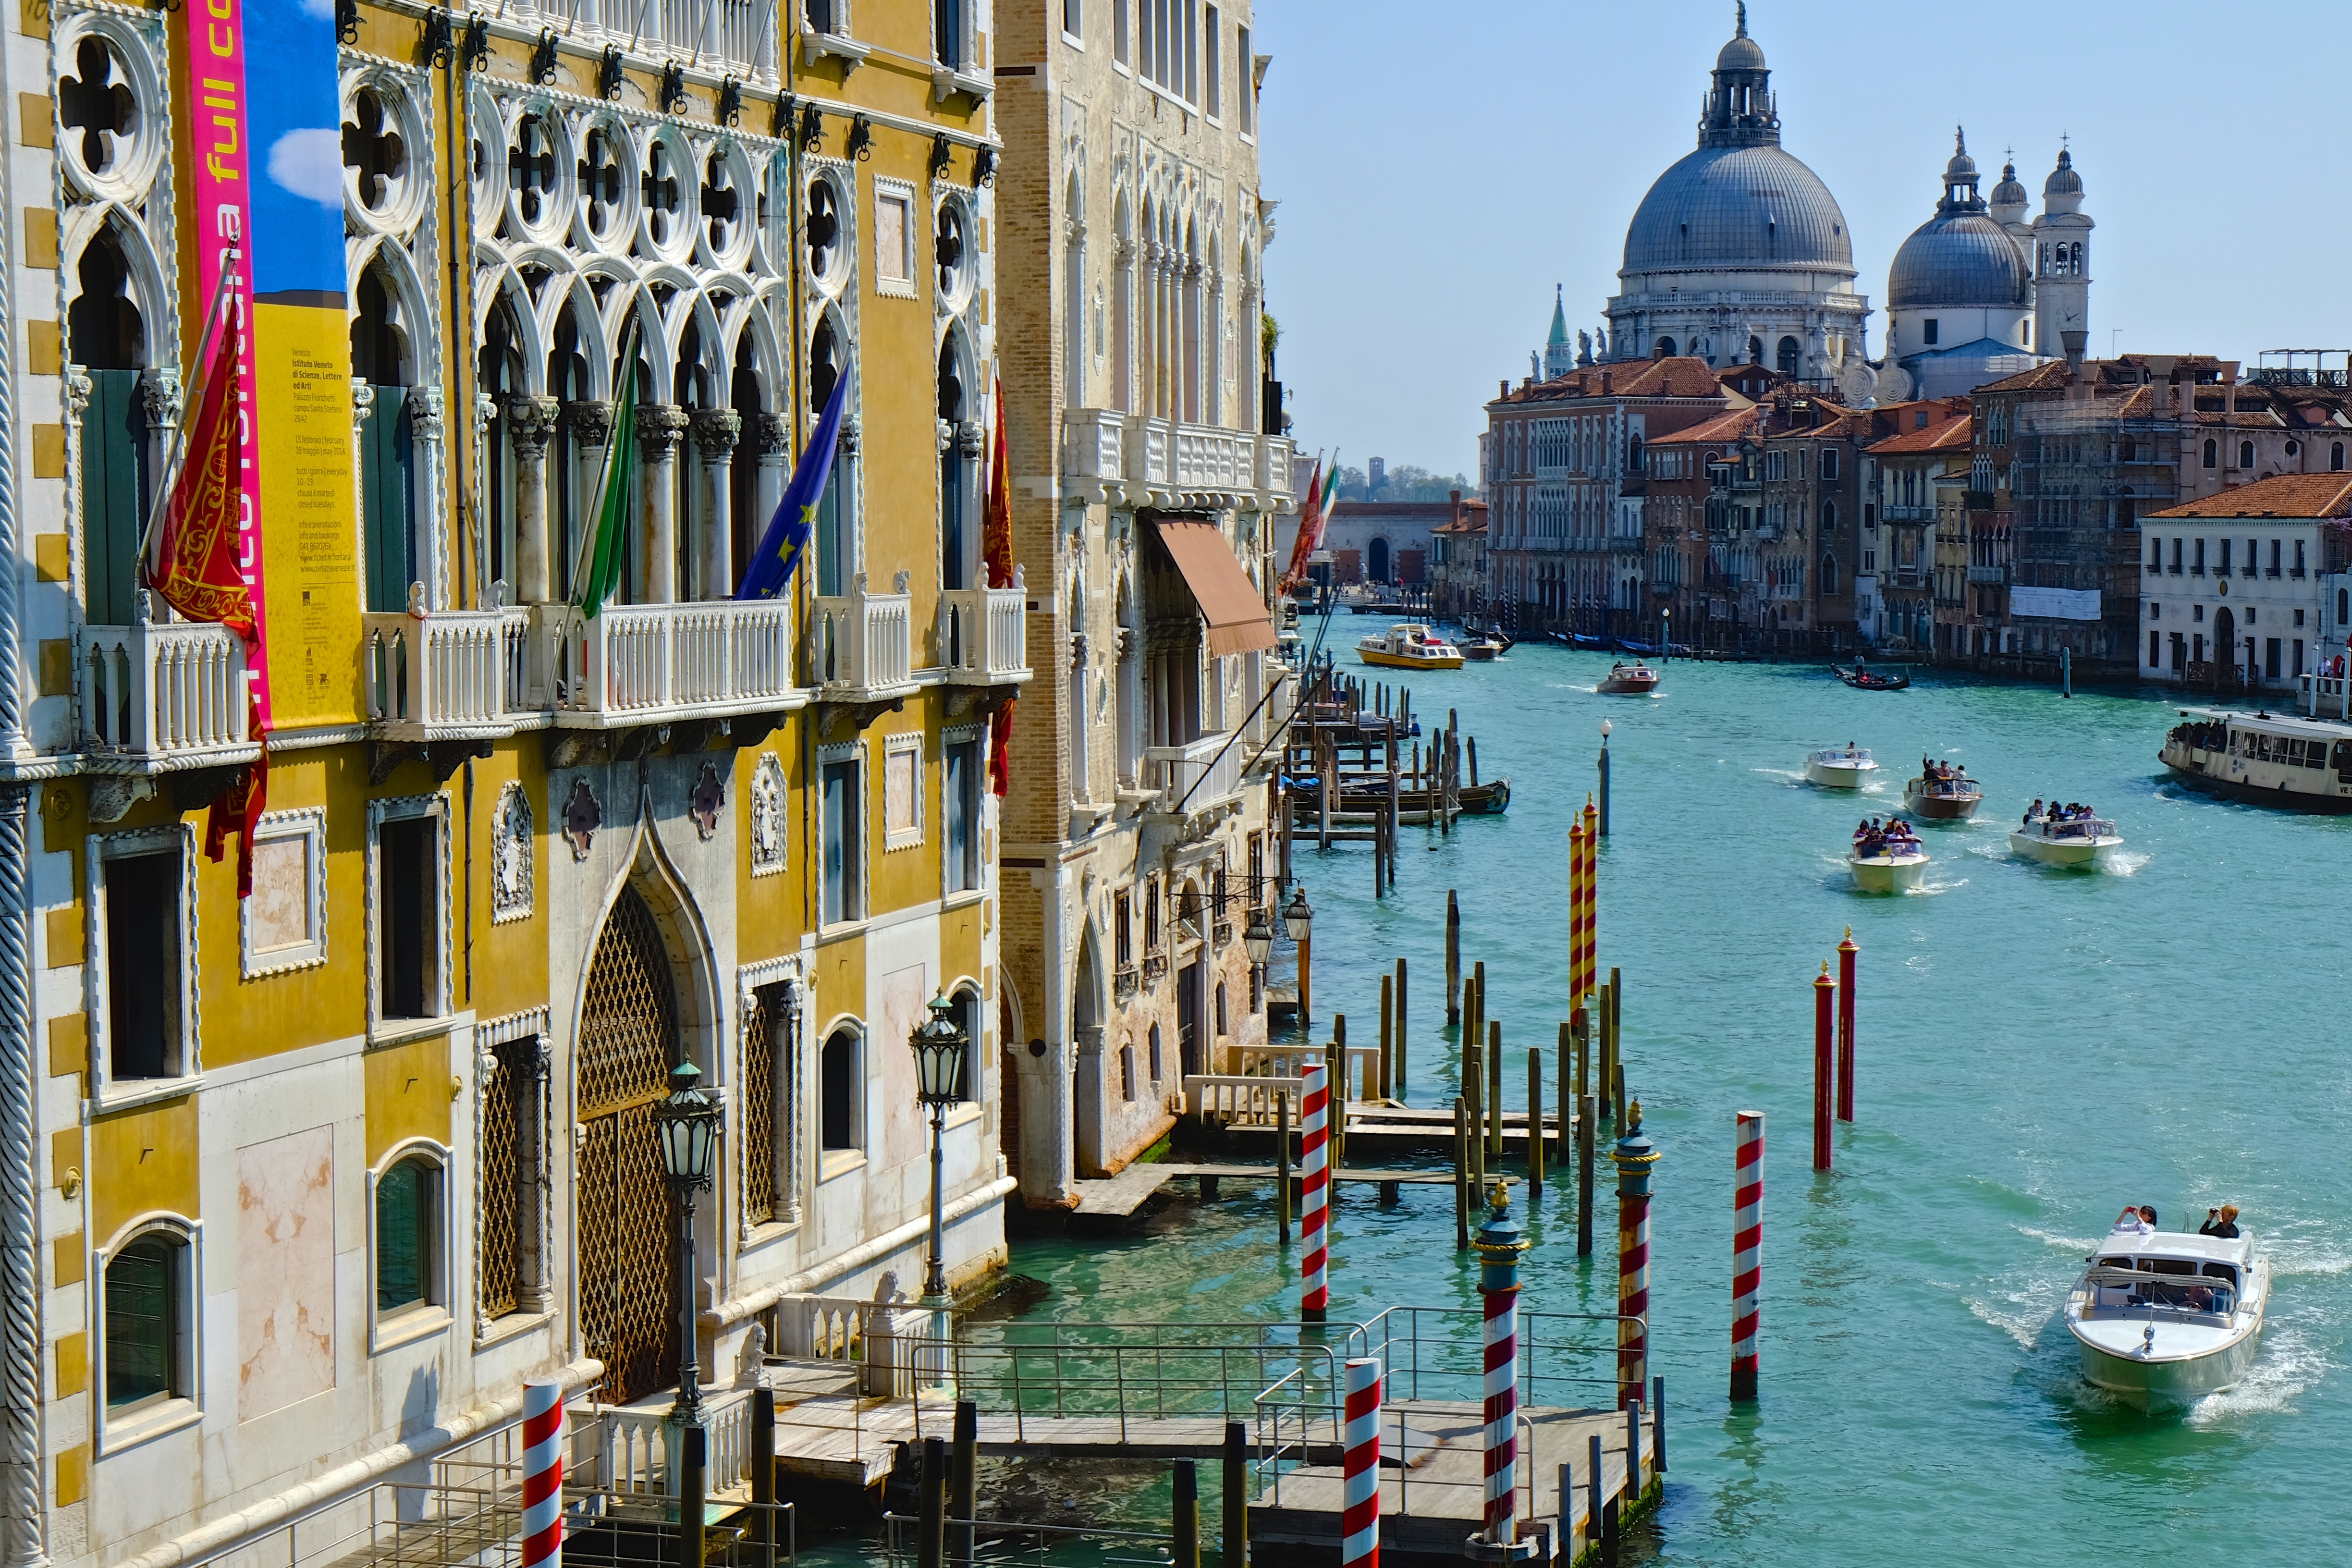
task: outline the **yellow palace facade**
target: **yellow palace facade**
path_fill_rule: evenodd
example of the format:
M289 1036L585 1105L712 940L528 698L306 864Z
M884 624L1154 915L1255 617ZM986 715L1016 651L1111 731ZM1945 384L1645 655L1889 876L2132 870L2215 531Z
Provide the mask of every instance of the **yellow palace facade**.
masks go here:
M750 1345L791 1351L818 1317L919 1292L928 1247L929 1140L908 1037L942 994L971 1040L961 1102L944 1121L947 1273L962 1281L1003 1258L995 802L988 789L990 717L1029 677L1024 590L989 584L981 541L995 332L989 0L515 0L467 11L394 3L27 0L7 16L5 492L0 742L0 1563L189 1563L269 1541L297 1514L407 1472L419 1453L509 1418L534 1376L657 1413L679 1374L671 1223L651 1121L672 1067L691 1060L724 1111L719 1176L696 1217L697 1352L704 1384L727 1387ZM268 798L241 901L235 844L208 858L205 812L257 762L238 638L170 616L135 569L210 310L202 277L237 156L252 184L254 542L268 639ZM776 599L731 598L826 399L847 378L837 455L798 575ZM593 618L574 605L615 430L634 424L620 593ZM327 215L336 276L272 279L289 242L268 201ZM270 95L281 79L326 105L310 124ZM244 92L216 65L244 27Z

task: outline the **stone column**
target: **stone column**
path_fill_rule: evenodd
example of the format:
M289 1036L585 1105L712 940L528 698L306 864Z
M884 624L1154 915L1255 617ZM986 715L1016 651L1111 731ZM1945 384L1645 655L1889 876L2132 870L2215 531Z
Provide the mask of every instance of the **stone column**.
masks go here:
M636 432L643 458L644 574L639 603L667 604L677 602L674 467L676 452L688 423L688 410L677 405L653 404L638 406Z
M515 459L516 534L514 603L542 604L551 597L546 451L561 405L552 397L515 397L507 403L508 427Z
M734 588L731 525L731 455L741 434L741 416L730 408L696 410L691 416L691 430L699 458L700 534L696 552L699 581L693 585L698 598L711 600L730 598Z
M752 433L757 453L754 502L754 550L758 543L757 533L763 532L780 503L788 482L791 456L791 424L787 415L763 413L755 417Z
M418 384L411 388L407 406L411 425L412 468L415 489L412 516L418 521L419 554L429 552L429 561L418 560L415 569L427 588L427 605L445 606L451 600L447 577L449 512L447 502L447 471L445 459L445 394L437 385Z
M581 400L564 404L561 417L569 422L572 436L572 489L577 514L571 521L575 532L567 543L568 559L562 563L567 578L557 585L565 595L577 588L586 568L585 554L597 527L598 491L608 457L616 408L613 401Z

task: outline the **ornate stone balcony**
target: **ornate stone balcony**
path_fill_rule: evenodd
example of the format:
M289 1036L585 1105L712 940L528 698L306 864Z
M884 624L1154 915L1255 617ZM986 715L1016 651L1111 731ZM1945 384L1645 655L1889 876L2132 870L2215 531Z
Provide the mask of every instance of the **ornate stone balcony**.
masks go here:
M480 610L368 614L362 617L362 679L370 721L382 739L415 742L493 737L509 732L519 719L540 710L542 699L527 679L530 614L518 606Z
M1221 732L1180 746L1146 748L1144 754L1148 781L1156 786L1159 794L1150 809L1163 813L1193 815L1228 802L1240 792L1249 748L1237 740L1228 746L1228 737Z
M806 697L793 681L793 611L789 599L737 602L730 600L607 606L593 619L563 604L532 607L534 653L547 661L546 701L560 727L617 728L781 710L800 706Z
M1260 511L1288 511L1295 502L1291 467L1294 445L1288 438L1103 409L1081 408L1065 412L1064 476L1072 494L1129 505L1176 506Z
M909 574L898 573L892 593L870 592L865 574L858 574L848 595L817 596L809 630L808 677L820 702L893 705L918 689L913 674Z
M1017 567L1012 587L946 590L938 604L934 637L937 659L950 685L971 686L1017 685L1027 681L1033 674L1026 662L1026 593L1023 568Z
M215 623L145 623L129 626L83 626L76 633L78 742L89 766L99 772L145 773L245 763L258 754L249 734L245 647L239 637Z

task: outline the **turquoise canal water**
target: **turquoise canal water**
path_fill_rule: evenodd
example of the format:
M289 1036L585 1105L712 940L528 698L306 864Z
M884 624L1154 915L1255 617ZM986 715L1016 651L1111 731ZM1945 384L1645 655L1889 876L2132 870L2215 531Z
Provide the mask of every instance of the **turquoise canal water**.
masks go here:
M1409 1099L1450 1100L1457 1058L1441 1026L1444 893L1461 889L1465 963L1483 958L1512 1057L1508 1100L1524 1104L1525 1047L1552 1045L1565 1005L1565 832L1591 784L1600 719L1613 719L1614 813L1601 869L1600 963L1622 969L1627 1077L1662 1153L1654 1177L1653 1366L1669 1378L1669 1491L1647 1551L1664 1564L2055 1563L2138 1546L2189 1561L2314 1562L2341 1559L2352 1240L2341 895L2352 824L2207 802L2166 783L2155 754L2174 711L2162 700L1923 680L1906 694L1850 692L1816 668L1674 663L1653 700L1594 696L1606 657L1528 647L1491 666L1422 679L1422 710L1457 709L1487 772L1512 777L1512 809L1443 839L1408 829L1397 893L1376 902L1364 847L1295 854L1316 912L1316 1032L1341 1010L1375 1039L1378 975L1401 953L1412 962ZM2275 1265L2269 1325L2252 1379L2185 1414L2152 1419L2111 1405L2083 1383L2058 1310L2086 1251L2125 1202L2154 1204L2166 1227L2235 1201ZM1049 1286L1035 1316L1183 1320L1294 1317L1296 1254L1276 1248L1264 1194L1233 1189L1217 1204L1173 1200L1127 1236L1015 1240L1012 1268ZM1360 1320L1392 1304L1471 1302L1475 1269L1451 1245L1451 1189L1426 1188L1389 1210L1350 1189L1333 1217L1333 1320ZM1852 892L1839 856L1859 814L1899 807L1901 780L1923 752L1963 761L1988 791L1981 821L1924 829L1935 859L1921 893L1873 899ZM1769 1114L1760 1402L1735 1409L1727 1399L1734 1111ZM1811 981L1850 923L1860 944L1858 1121L1838 1130L1834 1174L1809 1171ZM1596 1258L1577 1263L1570 1192L1554 1182L1531 1221L1530 1307L1607 1310L1614 1294L1613 1197L1596 1206ZM2111 868L2064 873L2011 860L2005 831L2035 795L2090 802L2120 822L2127 847ZM1853 739L1876 750L1887 777L1861 801L1801 783L1804 751Z

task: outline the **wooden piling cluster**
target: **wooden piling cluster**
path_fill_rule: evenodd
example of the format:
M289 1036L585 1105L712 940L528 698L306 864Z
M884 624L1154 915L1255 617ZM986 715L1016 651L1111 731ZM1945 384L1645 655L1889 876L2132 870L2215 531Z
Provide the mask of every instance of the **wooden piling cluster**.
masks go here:
M1281 814L1286 856L1290 837L1304 829L1321 850L1335 843L1367 842L1373 847L1376 896L1395 887L1401 828L1409 824L1433 826L1446 835L1460 814L1464 742L1451 711L1445 728L1422 740L1412 735L1416 724L1409 689L1363 681L1325 664L1313 675L1299 718L1286 732L1284 774L1315 779L1313 791L1286 791Z

